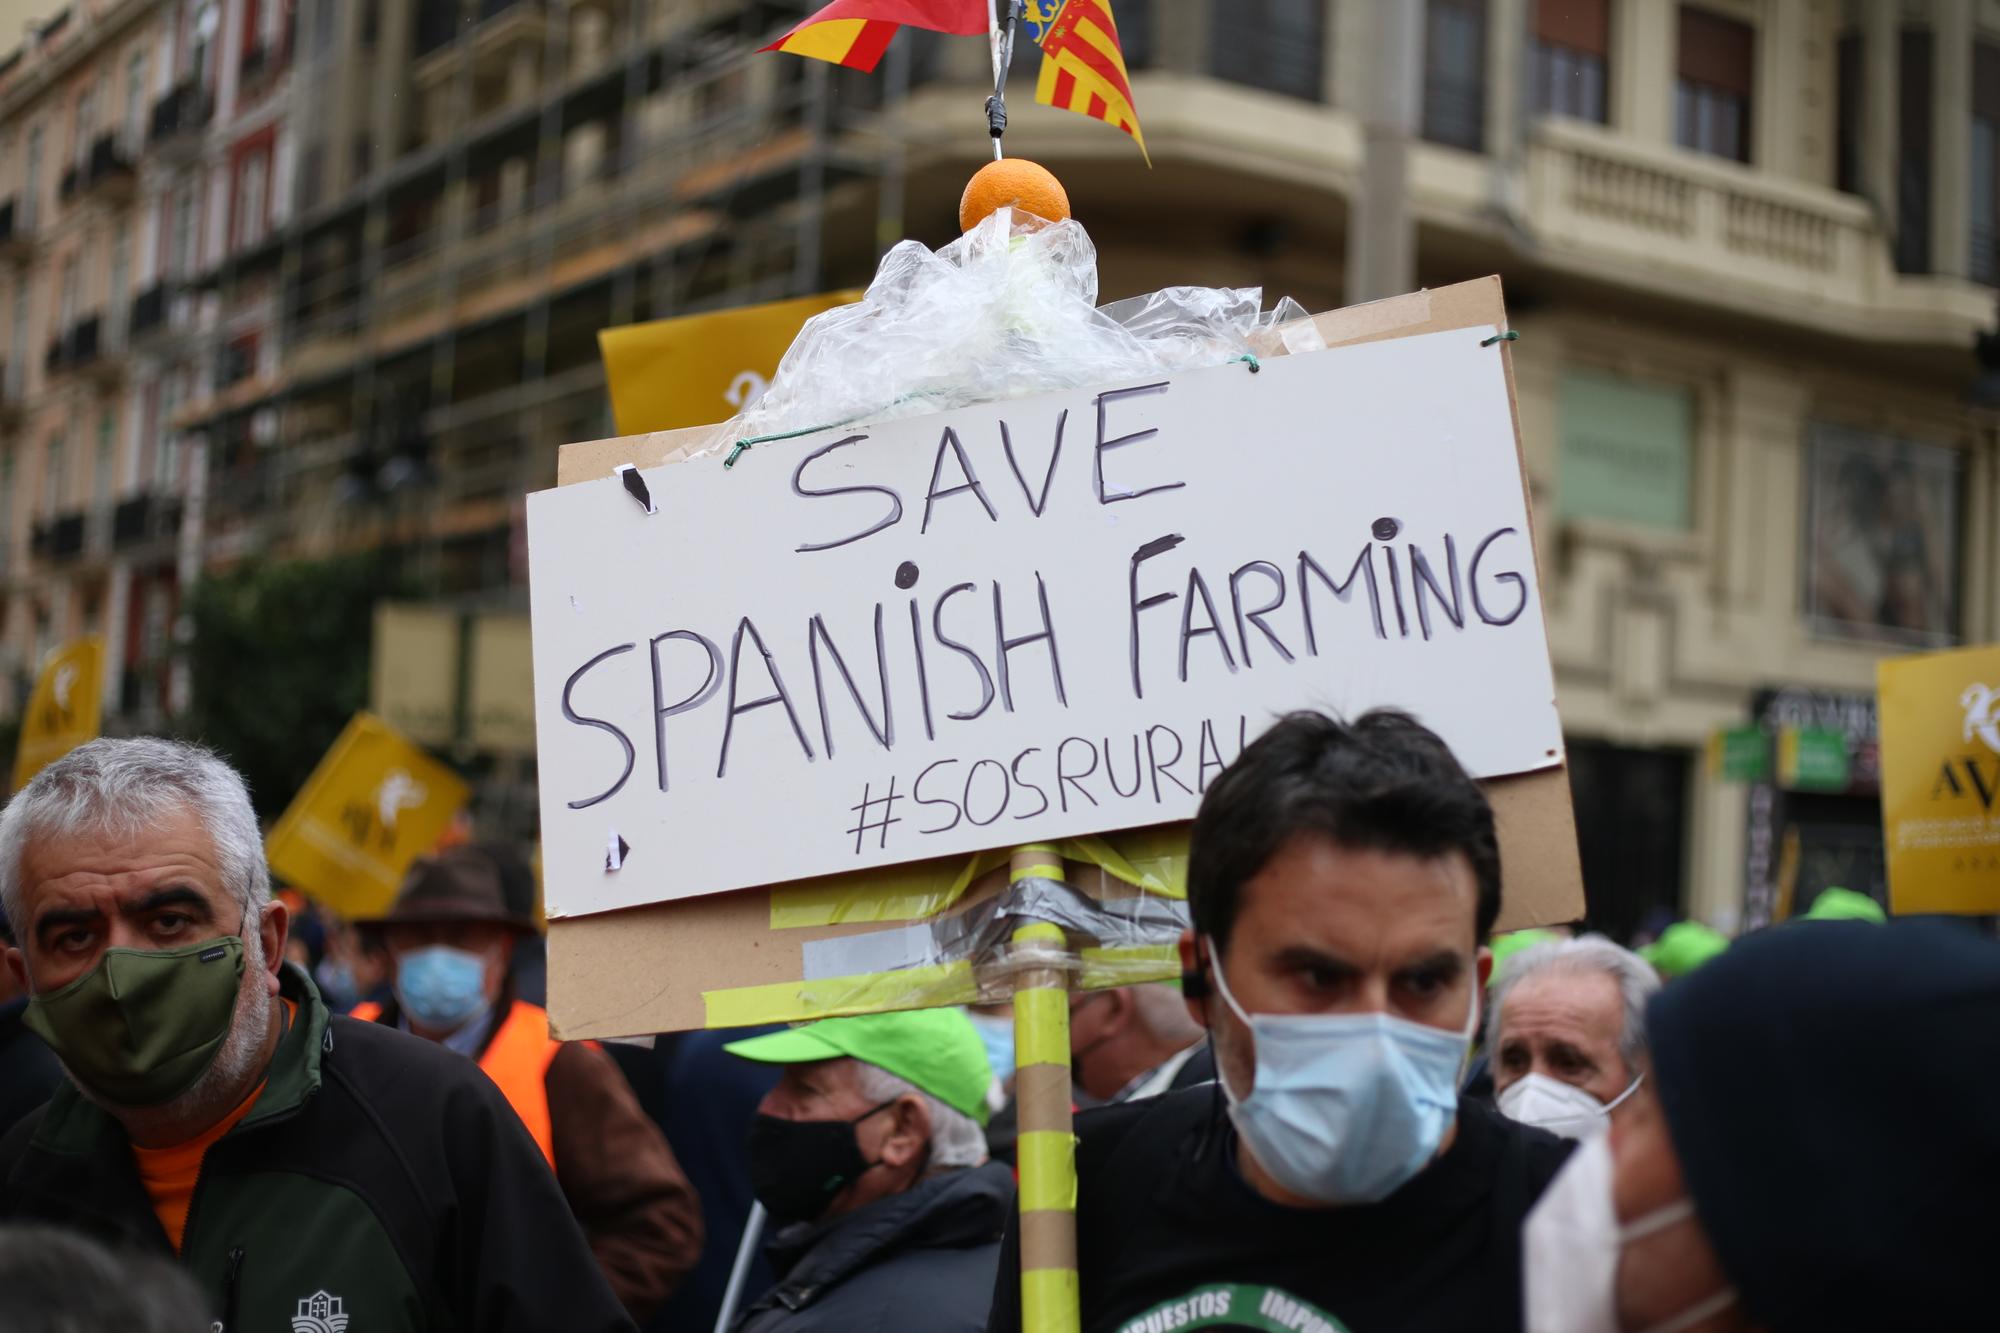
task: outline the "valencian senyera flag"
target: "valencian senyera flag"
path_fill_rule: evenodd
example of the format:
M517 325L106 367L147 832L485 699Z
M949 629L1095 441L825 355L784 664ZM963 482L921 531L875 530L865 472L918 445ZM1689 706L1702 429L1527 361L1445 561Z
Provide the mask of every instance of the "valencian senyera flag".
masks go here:
M957 35L979 35L988 32L988 0L832 0L763 50L783 51L872 73L901 24Z
M1145 155L1146 151L1110 0L1023 0L1022 23L1025 34L1039 49L1042 57L1036 92L1037 102L1099 119L1131 135ZM959 36L989 32L991 0L832 0L763 50L783 51L872 73L902 23Z
M1026 31L1041 50L1042 58L1036 93L1036 102L1100 119L1131 135L1149 162L1112 11L1112 0L1026 0L1024 23Z

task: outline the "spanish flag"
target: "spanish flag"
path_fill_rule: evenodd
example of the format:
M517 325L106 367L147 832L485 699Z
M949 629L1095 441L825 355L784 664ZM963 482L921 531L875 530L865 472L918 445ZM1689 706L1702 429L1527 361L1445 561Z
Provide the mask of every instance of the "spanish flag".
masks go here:
M787 52L872 73L902 23L954 35L978 35L988 33L987 0L833 0L762 50Z
M1083 114L1115 126L1134 138L1150 166L1112 13L1111 0L1031 0L1026 26L1043 53L1035 100L1039 103Z

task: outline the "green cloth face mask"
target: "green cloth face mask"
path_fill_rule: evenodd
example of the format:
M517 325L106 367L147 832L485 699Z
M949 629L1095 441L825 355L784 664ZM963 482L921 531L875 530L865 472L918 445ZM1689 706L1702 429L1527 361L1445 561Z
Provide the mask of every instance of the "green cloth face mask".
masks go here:
M78 1080L101 1096L127 1106L157 1106L185 1092L213 1064L230 1030L244 968L244 941L231 934L169 951L109 947L92 970L54 992L31 997L21 1021L44 1039Z

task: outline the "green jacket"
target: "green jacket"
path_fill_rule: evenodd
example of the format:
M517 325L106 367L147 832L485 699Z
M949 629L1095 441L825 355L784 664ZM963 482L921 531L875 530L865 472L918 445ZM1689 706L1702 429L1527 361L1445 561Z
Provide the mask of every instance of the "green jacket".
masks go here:
M206 1153L193 1196L180 1257L208 1296L218 1329L369 1333L428 1330L625 1330L632 1326L608 1288L543 1157L497 1088L474 1063L427 1041L376 1025L331 1016L305 973L288 964L281 974L281 993L298 1003L298 1015L276 1050L265 1089L250 1112ZM64 1083L49 1103L0 1139L0 1218L62 1224L116 1245L170 1251L120 1124Z

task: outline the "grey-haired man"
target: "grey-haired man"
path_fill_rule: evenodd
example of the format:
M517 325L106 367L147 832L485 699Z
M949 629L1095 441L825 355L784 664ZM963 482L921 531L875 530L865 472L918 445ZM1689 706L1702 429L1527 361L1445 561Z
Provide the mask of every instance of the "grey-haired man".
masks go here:
M477 1067L405 1034L330 1016L306 973L284 961L287 909L272 900L255 817L241 777L206 749L144 738L94 740L47 767L0 813L0 898L17 937L5 963L30 996L26 1022L50 1042L69 1077L49 1103L0 1139L0 1216L62 1224L112 1243L180 1257L224 1330L308 1325L375 1329L629 1329L538 1151L502 1095Z
M1510 1117L1575 1140L1601 1133L1639 1084L1646 1050L1645 1005L1660 984L1654 969L1636 954L1597 934L1537 944L1511 956L1495 979L1487 1017L1488 1041L1498 1107Z

